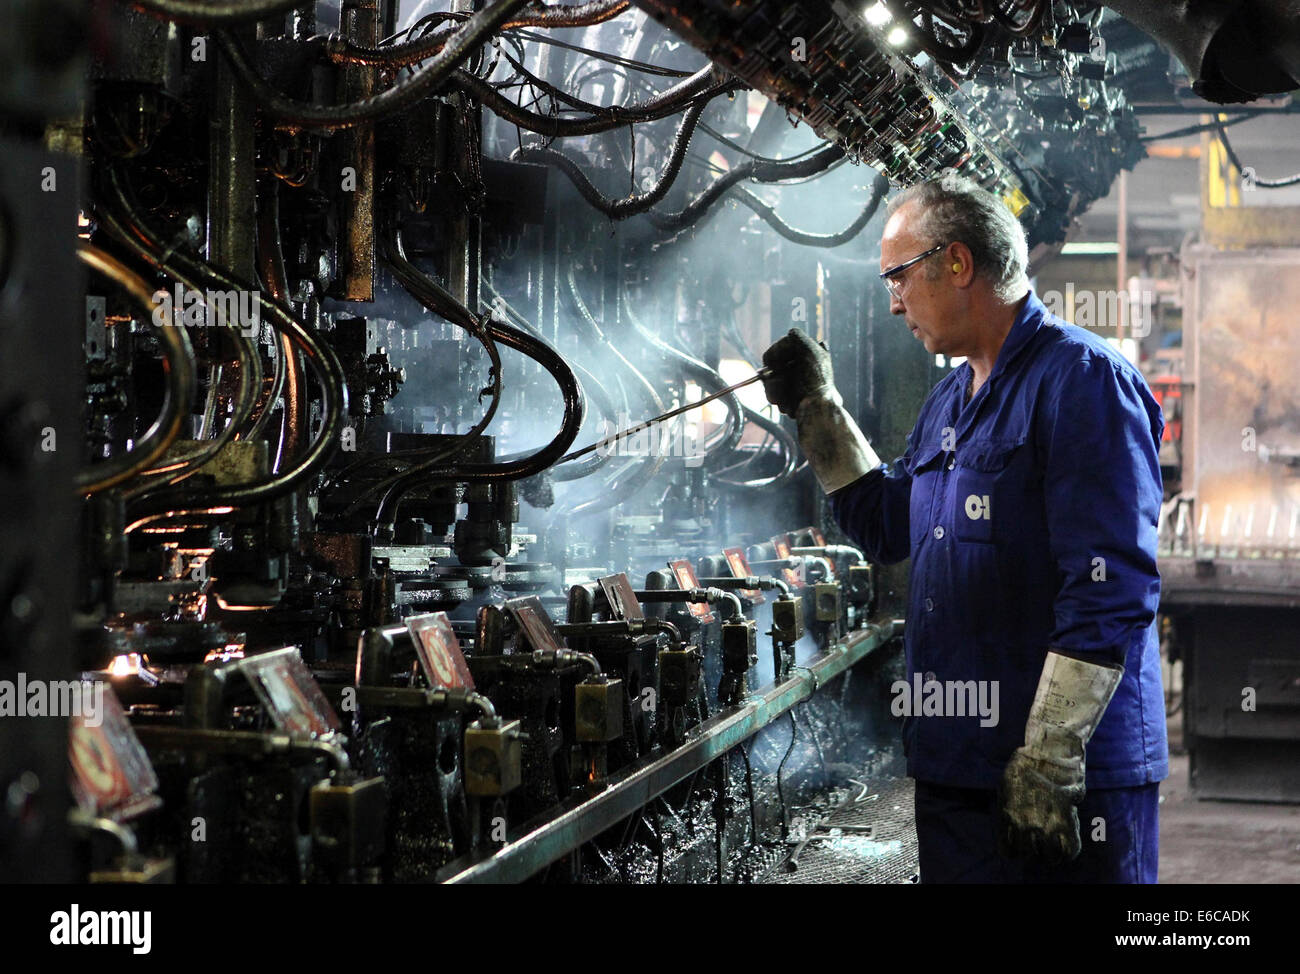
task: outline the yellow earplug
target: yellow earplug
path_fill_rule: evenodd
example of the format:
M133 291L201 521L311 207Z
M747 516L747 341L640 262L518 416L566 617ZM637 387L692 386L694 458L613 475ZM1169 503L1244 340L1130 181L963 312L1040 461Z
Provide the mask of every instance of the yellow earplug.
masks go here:
M959 263L955 263L951 266L954 273L958 273L961 271L962 265Z

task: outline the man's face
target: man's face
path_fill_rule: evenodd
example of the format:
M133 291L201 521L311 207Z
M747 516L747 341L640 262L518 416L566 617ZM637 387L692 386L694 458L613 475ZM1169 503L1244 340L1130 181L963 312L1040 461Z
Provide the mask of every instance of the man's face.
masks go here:
M891 313L903 316L912 333L931 354L964 355L967 336L959 306L959 296L945 274L951 261L946 249L930 256L893 276L894 287L891 291ZM930 239L918 233L918 211L915 203L909 203L897 210L887 222L881 240L881 271L917 257L937 245L952 242Z

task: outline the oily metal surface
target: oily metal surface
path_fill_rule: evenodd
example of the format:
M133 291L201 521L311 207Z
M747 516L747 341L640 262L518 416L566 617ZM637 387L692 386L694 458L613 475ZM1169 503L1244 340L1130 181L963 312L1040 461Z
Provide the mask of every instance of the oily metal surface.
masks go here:
M812 809L792 823L790 848L756 882L767 884L863 883L868 884L916 883L919 878L913 802L913 781L898 774L858 778L851 791L828 815ZM809 840L801 849L798 843Z

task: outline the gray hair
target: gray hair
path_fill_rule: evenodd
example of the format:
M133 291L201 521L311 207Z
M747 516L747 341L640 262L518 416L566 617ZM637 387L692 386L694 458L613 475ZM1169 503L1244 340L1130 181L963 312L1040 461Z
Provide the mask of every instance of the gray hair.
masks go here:
M918 214L916 229L919 234L939 243L962 242L971 250L976 274L992 283L996 296L1005 301L1016 301L1030 288L1027 276L1028 250L1024 229L1008 206L997 196L983 189L971 179L950 173L912 185L890 201L886 213L891 216L905 204L916 203Z

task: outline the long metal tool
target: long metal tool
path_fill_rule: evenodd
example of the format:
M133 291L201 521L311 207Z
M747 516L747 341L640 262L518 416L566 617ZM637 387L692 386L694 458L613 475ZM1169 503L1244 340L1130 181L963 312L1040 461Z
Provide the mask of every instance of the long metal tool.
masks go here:
M571 452L559 459L558 464L577 459L605 446L614 444L621 439L686 412L705 405L749 385L768 377L772 370L766 367L759 370L754 376L719 390L700 400L676 407L669 411L614 434L578 450Z

